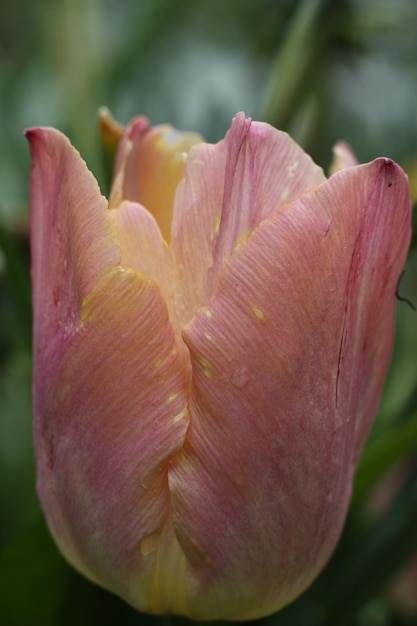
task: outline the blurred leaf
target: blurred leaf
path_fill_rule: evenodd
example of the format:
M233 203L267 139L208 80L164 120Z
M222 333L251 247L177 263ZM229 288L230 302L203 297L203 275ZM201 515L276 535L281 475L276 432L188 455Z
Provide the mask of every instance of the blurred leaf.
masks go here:
M35 491L34 466L32 437L31 392L31 360L29 354L20 351L16 351L0 364L0 497L2 504L0 523L0 545L8 538L32 521L39 512Z
M2 331L6 332L9 339L13 338L15 344L28 350L31 348L31 321L32 317L28 251L28 236L25 232L13 234L5 227L0 218L0 249L4 257L4 266L0 283L0 289L4 289L4 297L8 296L8 302L10 313L10 324L3 320L3 326Z
M351 543L350 557L345 558L339 573L329 580L327 590L329 611L324 626L353 626L357 611L376 594L381 591L408 562L417 551L417 478L413 481L397 499L387 514L369 527L364 535L358 534Z
M40 519L30 529L14 538L0 553L0 623L9 626L25 626L38 624L44 626L52 626L58 624L57 618L59 613L62 594L67 582L69 570L56 550L43 523Z
M154 0L150 2L146 2L130 4L129 9L129 18L125 24L125 31L121 46L117 56L109 59L108 80L116 90L126 79L126 75L131 71L133 58L135 65L145 64L149 57L149 49L153 47L155 43L163 39L166 34L174 28L180 28L186 18L187 11L193 3L189 0Z
M153 626L162 625L166 619L139 613L115 596L94 585L76 573L62 558L52 540L43 520L38 519L34 524L14 537L0 552L0 624L7 626L89 626L97 624L101 626L113 626L118 623L127 626ZM179 626L185 621L175 617L173 623Z
M417 411L407 420L398 424L393 428L373 442L365 449L357 470L355 478L354 487L353 504L368 494L371 490L395 462L413 453L417 453Z
M325 52L330 51L336 38L343 34L342 25L345 30L350 26L350 4L345 0L336 2L332 0L303 0L297 5L293 19L288 28L286 37L283 41L279 42L278 51L270 82L267 89L263 110L261 114L262 119L284 130L289 130L291 124L300 107L317 88L317 84L320 80L324 64L330 61L331 55L325 56Z

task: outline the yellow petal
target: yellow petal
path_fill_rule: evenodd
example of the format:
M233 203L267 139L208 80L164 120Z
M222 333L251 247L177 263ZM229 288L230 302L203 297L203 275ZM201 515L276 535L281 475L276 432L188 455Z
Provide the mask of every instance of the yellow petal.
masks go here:
M171 226L175 193L178 185L184 174L184 164L186 156L192 146L202 141L201 137L194 133L183 133L168 125L159 126L150 128L144 117L136 119L127 127L120 143L116 164L115 178L110 197L110 207L115 208L124 200L138 202L153 214L166 241L169 242L171 238Z

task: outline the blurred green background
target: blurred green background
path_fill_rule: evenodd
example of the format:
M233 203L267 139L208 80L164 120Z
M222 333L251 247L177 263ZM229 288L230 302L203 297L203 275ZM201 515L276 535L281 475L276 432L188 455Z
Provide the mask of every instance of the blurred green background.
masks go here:
M169 122L182 129L200 131L210 142L222 138L238 110L290 132L324 169L330 165L332 145L341 138L349 142L361 162L383 155L396 159L409 173L413 200L417 199L417 2L413 0L131 0L2 0L0 7L0 565L0 624L7 626L132 625L145 623L162 624L170 619L142 615L78 576L60 557L45 529L36 496L31 431L31 321L28 234L28 148L21 131L31 125L52 125L65 132L80 151L106 192L108 184L97 131L97 109L105 104L122 124L139 113L147 115L153 123ZM417 314L407 303L397 302L397 333L393 361L382 405L357 474L351 510L341 542L331 562L315 584L287 609L262 621L278 626L384 626L417 624ZM417 304L417 262L415 239L400 288L400 294Z

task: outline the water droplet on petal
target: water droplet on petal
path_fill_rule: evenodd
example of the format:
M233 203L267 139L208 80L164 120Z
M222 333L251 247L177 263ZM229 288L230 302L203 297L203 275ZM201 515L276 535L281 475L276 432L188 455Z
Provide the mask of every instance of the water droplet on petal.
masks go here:
M156 532L145 537L140 543L140 550L143 556L146 556L154 552L158 544L159 536Z
M249 373L246 367L242 366L235 369L232 376L231 381L234 386L238 388L243 388L249 381Z

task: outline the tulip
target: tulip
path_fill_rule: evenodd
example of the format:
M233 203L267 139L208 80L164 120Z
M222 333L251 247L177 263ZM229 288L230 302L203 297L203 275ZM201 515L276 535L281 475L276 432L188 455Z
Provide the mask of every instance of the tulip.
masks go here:
M31 221L34 322L34 423L38 493L49 528L63 555L84 575L142 611L179 614L198 619L247 620L270 614L296 598L322 570L338 541L347 511L355 467L378 406L391 352L396 289L410 239L410 205L406 176L393 161L383 158L357 166L345 145L338 153L339 170L328 178L287 134L238 114L225 138L214 146L165 126L151 128L143 117L129 123L119 141L111 197L107 201L78 153L58 130L39 127L28 131L32 154L31 181Z

